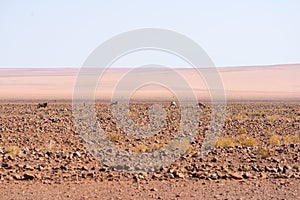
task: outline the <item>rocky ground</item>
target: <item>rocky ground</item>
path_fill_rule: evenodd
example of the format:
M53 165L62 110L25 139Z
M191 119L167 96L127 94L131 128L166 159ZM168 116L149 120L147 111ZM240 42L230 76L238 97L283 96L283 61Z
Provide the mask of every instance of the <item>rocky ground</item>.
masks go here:
M286 179L282 180L226 180L209 181L203 180L177 180L159 181L154 180L140 183L129 181L114 181L92 182L87 181L73 182L64 182L60 184L43 184L39 182L13 182L6 182L0 185L1 199L246 199L299 199L299 179L290 180Z
M1 192L4 196L8 194L10 190L20 195L11 199L22 198L34 193L35 188L45 189L46 194L54 193L55 187L62 191L70 191L70 187L79 192L77 198L93 198L98 195L112 196L111 189L114 189L114 198L123 197L130 199L136 199L140 193L146 198L197 198L200 194L206 198L242 198L247 196L255 198L296 198L299 193L298 187L300 174L300 103L287 102L283 103L262 102L244 103L228 103L224 126L221 135L216 141L216 147L205 157L201 157L201 146L207 131L210 127L211 108L208 103L198 108L200 112L198 130L193 141L186 145L185 153L172 164L147 172L133 172L121 171L98 161L87 149L83 141L76 131L74 117L72 113L72 104L68 102L49 102L46 108L37 108L38 103L30 102L1 102L0 107L0 168ZM147 139L135 138L121 129L111 113L110 103L97 103L96 108L99 123L109 141L119 148L137 154L148 154L165 148L176 135L180 127L180 109L167 103L162 104L166 111L166 119L165 124L160 131ZM150 103L136 103L131 105L129 115L136 125L146 125L150 123L149 111ZM74 197L74 193L67 192L68 196L57 196L57 198ZM100 187L107 187L106 194ZM89 188L82 192L78 188Z

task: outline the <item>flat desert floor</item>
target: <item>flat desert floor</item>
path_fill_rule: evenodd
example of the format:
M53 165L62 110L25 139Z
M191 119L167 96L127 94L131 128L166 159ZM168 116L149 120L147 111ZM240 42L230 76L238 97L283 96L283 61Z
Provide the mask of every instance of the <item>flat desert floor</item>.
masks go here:
M120 198L125 199L148 198L177 199L181 198L230 199L264 199L268 198L289 199L294 199L299 197L300 157L300 102L290 102L278 103L274 102L228 103L224 127L220 136L217 140L215 148L210 151L207 156L201 157L201 146L206 133L210 126L211 108L209 103L205 103L205 107L200 107L199 125L193 141L187 147L186 151L175 162L168 166L146 172L130 172L117 170L118 167L108 166L98 161L87 149L82 140L76 131L71 102L50 102L46 108L38 108L36 102L2 102L0 106L1 118L0 149L1 161L0 174L2 199L13 199L49 198L58 199L87 199L98 198L111 199ZM180 118L180 110L166 102L161 102L167 113L167 122L158 133L144 140L133 137L121 130L111 114L111 107L109 103L100 102L95 105L100 125L105 132L106 138L119 148L139 154L145 154L162 149L172 140L178 131ZM150 124L149 109L152 103L141 102L131 104L130 109L131 117L136 124Z
M201 156L201 147L208 130L211 126L212 106L208 99L208 93L203 80L198 81L192 70L177 69L188 78L191 87L197 94L203 104L196 108L199 113L197 129L193 140L188 143L173 144L174 148L184 147L184 153L171 164L144 172L132 172L137 169L129 167L122 171L119 166L110 166L98 161L94 155L87 148L76 127L71 99L78 69L1 69L0 82L0 156L0 199L297 199L300 195L299 185L300 181L300 82L297 76L300 71L300 65L236 68L220 68L220 76L224 85L224 91L228 99L224 121L220 134L215 141L215 147L205 156ZM151 123L150 108L155 102L161 104L165 111L165 123L157 133L145 139L137 138L127 133L119 126L120 122L114 118L109 100L116 82L128 69L111 69L111 73L102 79L100 84L102 88L95 93L99 101L95 105L97 119L107 139L118 148L139 155L146 155L156 151L162 150L170 144L180 129L181 109L177 106L170 103L173 95L167 90L149 87L135 93L128 114L136 126L143 126ZM38 104L47 101L48 105L40 108ZM187 126L185 132L192 131ZM86 106L83 102L83 114ZM147 75L137 74L142 77Z

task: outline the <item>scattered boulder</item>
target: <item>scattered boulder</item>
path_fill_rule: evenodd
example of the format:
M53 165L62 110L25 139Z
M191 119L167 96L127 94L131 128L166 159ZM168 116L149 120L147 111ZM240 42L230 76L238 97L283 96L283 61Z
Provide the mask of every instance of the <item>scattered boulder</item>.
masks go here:
M29 173L25 173L23 176L23 180L33 180L34 179L34 175Z

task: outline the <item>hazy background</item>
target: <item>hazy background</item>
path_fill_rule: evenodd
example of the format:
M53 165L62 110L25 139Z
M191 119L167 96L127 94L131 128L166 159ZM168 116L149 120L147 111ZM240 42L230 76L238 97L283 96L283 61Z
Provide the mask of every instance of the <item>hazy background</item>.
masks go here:
M261 1L257 0L241 1L236 0L218 1L207 1L154 0L148 1L144 0L76 1L67 0L39 1L30 0L26 1L0 0L0 68L31 67L79 67L93 50L104 41L115 35L134 29L149 27L162 28L173 30L188 36L202 46L213 60L216 66L237 66L300 63L300 28L299 24L300 14L300 1L294 0L267 0ZM115 65L130 66L140 63L167 63L172 66L186 66L183 62L178 59L154 51L132 55Z

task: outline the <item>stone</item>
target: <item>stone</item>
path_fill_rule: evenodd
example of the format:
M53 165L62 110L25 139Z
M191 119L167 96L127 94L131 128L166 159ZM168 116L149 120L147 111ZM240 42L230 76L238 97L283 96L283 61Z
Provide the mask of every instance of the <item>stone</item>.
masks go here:
M81 154L77 151L72 155L75 157L76 157L80 158L81 156Z
M251 173L247 172L246 171L243 175L243 178L248 179L248 178L252 178L252 177Z
M237 179L238 180L243 179L243 175L240 173L234 172L236 173L230 173L230 175L233 179Z
M35 168L31 166L26 164L24 167L27 171L28 170L33 171L34 169Z
M182 178L184 178L186 176L182 173L176 173L177 177Z
M151 188L150 191L157 192L159 190L156 188Z
M209 179L216 180L218 179L218 175L215 173L211 174L208 175Z
M268 172L277 173L277 169L272 167L265 166L265 171Z
M18 174L16 174L12 177L17 180L22 180L23 178L24 177Z

